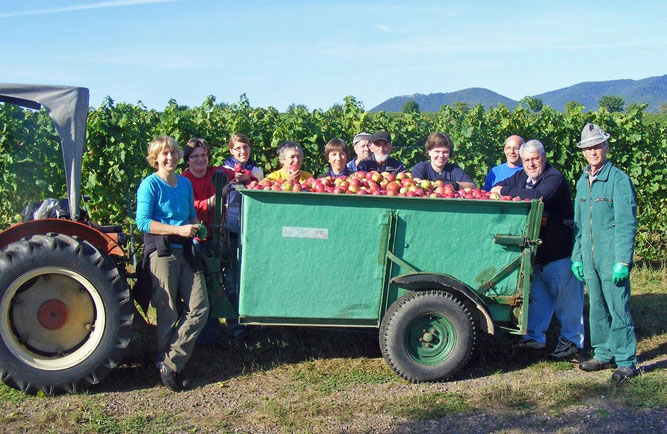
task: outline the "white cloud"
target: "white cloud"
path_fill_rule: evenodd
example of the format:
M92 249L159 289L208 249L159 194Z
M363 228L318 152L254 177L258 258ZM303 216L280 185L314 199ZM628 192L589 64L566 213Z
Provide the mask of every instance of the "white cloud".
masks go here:
M0 13L0 18L7 18L20 16L48 14L84 10L128 6L132 6L144 4L156 3L173 2L179 0L112 0L93 3L53 8L31 10L14 12Z

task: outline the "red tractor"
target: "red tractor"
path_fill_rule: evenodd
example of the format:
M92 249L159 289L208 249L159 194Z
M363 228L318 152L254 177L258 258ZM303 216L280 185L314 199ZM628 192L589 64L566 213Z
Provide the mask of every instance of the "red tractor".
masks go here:
M125 273L125 253L122 247L124 238L120 226L101 226L92 222L80 206L81 164L85 141L89 94L88 89L79 87L12 84L0 84L0 101L34 109L44 107L49 114L61 139L68 195L68 200L45 202L25 221L0 232L0 379L7 384L28 393L42 391L47 394L83 389L102 380L111 369L121 362L123 354L132 336L132 324L135 311Z

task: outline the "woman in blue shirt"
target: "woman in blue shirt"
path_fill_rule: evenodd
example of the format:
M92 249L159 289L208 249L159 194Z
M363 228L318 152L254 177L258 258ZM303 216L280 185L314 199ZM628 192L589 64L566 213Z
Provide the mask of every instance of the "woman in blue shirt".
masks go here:
M192 247L192 236L204 237L195 211L192 186L189 180L175 172L182 156L182 150L173 138L161 136L151 142L148 149L147 162L157 170L141 182L137 194L137 227L144 232L144 259L141 267L149 273L153 289L152 302L157 312L157 337L158 365L162 382L174 392L184 389L182 370L192 354L196 338L205 324L208 314L208 299L203 273L198 271ZM177 306L179 299L183 301L184 307L180 315Z

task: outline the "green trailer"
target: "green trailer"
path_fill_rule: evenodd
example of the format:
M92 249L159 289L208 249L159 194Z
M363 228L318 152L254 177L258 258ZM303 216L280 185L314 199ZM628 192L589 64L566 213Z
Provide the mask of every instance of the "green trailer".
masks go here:
M542 201L521 202L490 200L436 199L278 192L257 190L243 190L238 313L241 324L379 328L380 349L388 363L401 376L411 381L436 381L448 378L464 366L473 351L479 330L492 334L500 330L519 335L526 333L528 296L543 207Z

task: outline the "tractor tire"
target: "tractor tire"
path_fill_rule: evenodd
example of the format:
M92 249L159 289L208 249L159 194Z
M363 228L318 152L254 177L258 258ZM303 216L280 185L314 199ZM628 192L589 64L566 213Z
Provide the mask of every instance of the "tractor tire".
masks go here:
M475 323L469 310L459 301L447 292L432 290L407 293L393 303L386 313L382 321L379 335L380 347L383 357L396 373L411 382L425 382L444 381L462 369L470 358L476 344L477 332Z
M128 285L112 259L85 240L61 234L33 235L10 244L0 252L0 378L5 384L30 394L41 392L50 395L66 392L77 392L101 381L109 371L122 361L123 354L132 336L133 306Z

